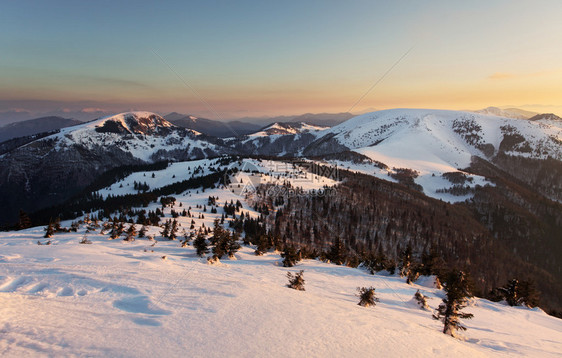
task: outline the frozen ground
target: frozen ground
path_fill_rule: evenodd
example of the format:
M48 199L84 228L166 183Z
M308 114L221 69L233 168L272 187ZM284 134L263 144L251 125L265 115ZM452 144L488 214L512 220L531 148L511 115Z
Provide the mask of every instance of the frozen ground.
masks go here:
M283 268L276 252L256 257L251 248L244 248L232 259L213 265L195 256L192 245L182 249L178 241L159 241L156 245L144 238L130 243L119 240L108 241L106 235L88 233L91 245L78 244L84 233L84 227L77 233L56 234L51 245L36 245L37 240L44 242L42 227L16 232L1 233L0 241L0 356L7 357L69 356L152 357L193 356L347 357L366 356L389 357L482 357L501 356L561 357L562 348L562 320L548 316L538 309L514 308L477 298L466 311L473 313L474 319L466 322L468 328L461 341L442 334L440 324L431 318L431 312L418 309L410 301L417 288L430 297L430 306L435 309L443 294L427 281L408 286L400 277L369 274L361 270L308 260L291 269ZM380 302L376 307L364 308L357 305L356 286L375 286ZM286 288L286 273L303 269L307 291L301 292ZM150 232L156 234L159 228L151 228Z

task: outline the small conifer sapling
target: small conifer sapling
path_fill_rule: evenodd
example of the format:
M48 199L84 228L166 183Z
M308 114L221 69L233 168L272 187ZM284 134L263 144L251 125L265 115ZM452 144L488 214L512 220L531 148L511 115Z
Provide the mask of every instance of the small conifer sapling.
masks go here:
M359 305L364 307L375 306L377 301L378 303L379 301L380 300L376 297L375 292L375 288L371 286L372 287L358 287L357 289L358 293L357 296L360 300L358 304Z
M303 270L300 270L299 272L294 275L290 272L287 273L287 277L289 281L287 285L287 287L291 288L296 290L305 291L304 285L305 281L303 277Z

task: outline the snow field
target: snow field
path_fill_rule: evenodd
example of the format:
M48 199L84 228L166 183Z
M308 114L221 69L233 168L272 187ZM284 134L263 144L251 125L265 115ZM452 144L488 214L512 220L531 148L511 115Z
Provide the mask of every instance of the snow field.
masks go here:
M107 235L87 234L93 245L77 244L84 232L56 234L52 245L40 246L34 243L42 238L42 227L2 235L2 257L0 263L0 330L4 336L0 343L0 355L10 357L61 355L68 356L212 356L293 356L332 357L370 355L386 357L424 356L518 356L557 357L562 348L562 322L537 310L510 307L478 298L465 310L474 314L474 320L464 321L468 327L461 341L440 333L441 324L431 318L431 312L421 310L408 302L419 288L428 297L431 308L436 308L444 294L426 282L408 286L403 278L381 274L371 275L361 270L306 259L291 269L283 268L277 253L254 256L252 248L244 247L234 260L223 260L219 265L210 265L194 255L193 247L180 248L178 241L160 241L154 246L145 238L129 243L119 240L107 241ZM380 300L376 307L366 308L357 305L356 287L373 285ZM306 291L302 292L286 288L286 273L303 269Z

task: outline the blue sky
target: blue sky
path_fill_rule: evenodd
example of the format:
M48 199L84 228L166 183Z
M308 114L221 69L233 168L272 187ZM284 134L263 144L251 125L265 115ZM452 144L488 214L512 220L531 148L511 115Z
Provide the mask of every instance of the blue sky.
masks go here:
M412 51L354 108L426 107L460 109L513 105L529 109L561 110L562 46L561 3L556 1L478 1L466 2L434 1L283 1L171 1L163 3L134 1L2 1L0 15L0 112L17 109L44 111L66 108L97 107L107 111L141 109L162 112L178 111L209 117L233 118L249 115L297 114L307 112L342 112L348 110L386 70L412 46ZM211 112L199 99L203 98L215 109ZM200 94L195 95L184 81Z

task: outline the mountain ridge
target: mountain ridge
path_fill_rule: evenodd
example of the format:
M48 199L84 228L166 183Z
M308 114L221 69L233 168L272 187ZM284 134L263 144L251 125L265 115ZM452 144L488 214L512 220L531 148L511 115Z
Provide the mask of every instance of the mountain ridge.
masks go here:
M191 115L185 115L177 112L173 112L163 116L166 119L177 126L194 130L211 136L220 137L228 137L249 134L259 129L260 125L238 121L233 121L225 122L203 118L201 118Z
M66 127L82 124L83 122L77 120L55 116L48 116L28 120L10 123L0 127L0 143L15 138L35 135L41 133L59 129Z
M553 158L559 162L562 157L562 122L546 117L531 121L456 111L417 109L394 109L374 112L354 117L334 127L324 128L292 123L271 125L262 129L271 131L259 131L249 135L222 139L204 135L194 130L182 128L151 112L126 112L63 129L58 133L33 141L0 156L0 185L10 178L11 187L22 194L34 192L31 178L39 174L34 168L43 166L35 158L50 157L55 166L73 171L61 163L69 160L76 163L86 173L98 175L116 166L169 160L176 161L200 159L228 154L296 157L326 155L352 151L365 155L374 161L387 166L385 170L374 169L380 177L397 175L395 168L408 168L418 172L414 182L422 187L427 195L443 198L437 191L445 186L440 178L443 173L457 171L470 165L472 155L491 160L500 153L534 159ZM89 181L76 173L75 184L84 185ZM23 192L17 179L32 186Z

